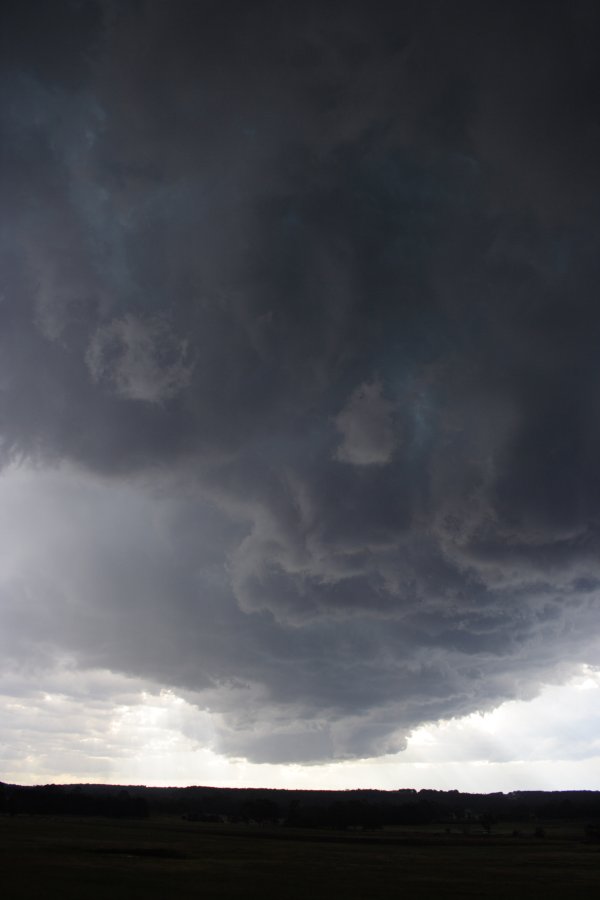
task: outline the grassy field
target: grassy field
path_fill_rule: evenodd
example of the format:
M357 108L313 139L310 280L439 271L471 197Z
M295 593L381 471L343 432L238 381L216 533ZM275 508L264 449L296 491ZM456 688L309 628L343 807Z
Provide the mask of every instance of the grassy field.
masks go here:
M393 897L428 898L432 897L491 898L591 898L600 895L600 844L585 843L582 825L546 826L546 838L534 838L531 827L518 837L511 837L512 828L498 826L490 836L449 834L443 828L351 833L233 825L211 826L173 818L132 821L17 816L0 818L0 894L4 900L95 900L152 900L156 898L251 898L290 900L333 898L374 900Z

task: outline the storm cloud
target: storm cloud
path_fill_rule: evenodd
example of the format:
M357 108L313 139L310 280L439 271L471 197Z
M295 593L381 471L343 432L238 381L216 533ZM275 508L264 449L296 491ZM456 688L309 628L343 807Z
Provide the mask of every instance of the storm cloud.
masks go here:
M219 749L257 761L313 761L391 753L418 724L492 708L504 699L525 696L581 663L598 664L600 557L600 202L600 16L594 4L451 3L97 2L20 2L2 4L0 71L1 232L0 375L1 499L0 643L11 666L42 667L66 655L82 669L103 669L170 687L220 716Z

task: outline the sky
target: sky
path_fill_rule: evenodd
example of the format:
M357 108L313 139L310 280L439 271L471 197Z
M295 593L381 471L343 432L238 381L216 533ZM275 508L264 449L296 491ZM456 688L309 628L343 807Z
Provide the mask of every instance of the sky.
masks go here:
M469 790L600 788L600 305L597 294L600 271L600 11L591 0L556 2L276 2L272 0L4 0L0 16L0 780L307 787L432 787Z

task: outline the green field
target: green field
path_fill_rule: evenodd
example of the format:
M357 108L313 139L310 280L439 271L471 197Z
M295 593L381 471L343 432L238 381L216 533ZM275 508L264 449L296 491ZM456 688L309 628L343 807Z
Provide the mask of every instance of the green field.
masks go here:
M63 900L151 900L155 898L288 898L302 900L317 898L427 898L431 897L492 898L592 898L600 895L600 845L586 842L581 824L545 825L546 838L534 838L531 827L518 837L512 837L512 827L499 825L492 835L449 833L442 827L353 833L234 825L213 826L166 818L126 821L18 815L0 817L0 896L5 900L56 899Z

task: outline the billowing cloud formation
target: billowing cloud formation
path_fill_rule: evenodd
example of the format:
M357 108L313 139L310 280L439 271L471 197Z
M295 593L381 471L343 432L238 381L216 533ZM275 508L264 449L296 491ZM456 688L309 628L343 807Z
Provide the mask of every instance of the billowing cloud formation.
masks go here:
M145 3L3 3L0 87L2 165L0 351L0 433L2 440L2 639L6 655L38 665L65 652L83 668L93 666L174 686L223 715L220 750L258 760L316 760L390 752L419 723L474 711L532 691L547 674L598 658L599 529L598 233L598 13L589 5L382 3Z

